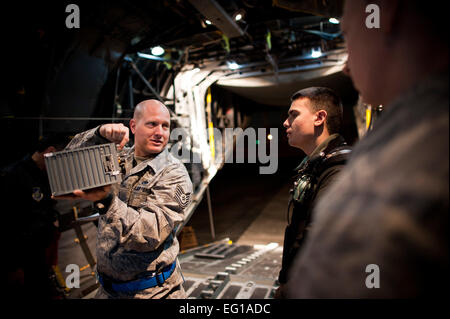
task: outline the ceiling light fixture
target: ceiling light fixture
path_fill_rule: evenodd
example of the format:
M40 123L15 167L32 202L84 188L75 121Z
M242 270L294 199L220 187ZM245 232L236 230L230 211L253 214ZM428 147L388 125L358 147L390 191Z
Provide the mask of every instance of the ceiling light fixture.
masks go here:
M328 21L333 24L339 24L340 22L338 19L334 18L330 18Z
M233 20L236 21L242 21L244 18L246 14L245 10L241 9L239 9L239 10L235 12L232 16Z
M209 20L205 20L205 22L207 25L211 25L213 23Z
M165 50L160 46L156 46L151 49L151 51L152 55L156 56L160 56L164 54L165 52Z

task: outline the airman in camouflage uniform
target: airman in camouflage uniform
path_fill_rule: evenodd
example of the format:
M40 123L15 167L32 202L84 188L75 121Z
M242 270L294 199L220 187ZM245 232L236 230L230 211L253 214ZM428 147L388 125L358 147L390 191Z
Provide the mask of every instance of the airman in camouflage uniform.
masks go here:
M120 124L107 124L76 135L66 148L69 149L112 142L120 143L119 156L124 173L122 183L114 186L112 191L107 187L86 192L75 191L73 195L95 201L101 214L98 226L97 249L97 270L102 285L97 294L96 298L186 298L182 285L183 279L177 260L179 245L174 233L177 227L183 222L185 210L189 203L192 190L192 185L187 171L182 163L171 155L165 147L169 136L170 116L165 106L157 100L147 100L137 105L134 117L130 122L130 126L135 136L135 145L131 148L122 148L128 140L128 128ZM136 290L144 280L152 279L156 274L165 272L164 277L157 276L157 286ZM132 290L126 285L132 283ZM125 289L115 289L124 285Z

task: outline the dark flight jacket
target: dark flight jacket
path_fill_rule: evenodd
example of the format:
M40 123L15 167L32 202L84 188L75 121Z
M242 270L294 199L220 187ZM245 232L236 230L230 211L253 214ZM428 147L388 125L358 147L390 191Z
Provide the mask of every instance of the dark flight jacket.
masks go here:
M283 247L282 266L279 275L279 282L282 284L287 283L289 270L293 262L295 257L300 250L304 242L312 223L312 219L311 212L316 202L334 181L345 164L346 159L350 150L342 136L338 134L332 134L307 157L303 161L295 170L294 182L290 197L288 209L288 225L285 230L285 234Z

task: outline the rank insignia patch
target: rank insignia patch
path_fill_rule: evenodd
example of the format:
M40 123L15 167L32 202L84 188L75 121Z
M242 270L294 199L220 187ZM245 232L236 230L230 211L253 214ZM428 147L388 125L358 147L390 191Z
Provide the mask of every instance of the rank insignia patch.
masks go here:
M177 185L174 196L176 200L180 205L183 209L186 208L189 202L190 198L190 193L186 194L183 189L180 185Z

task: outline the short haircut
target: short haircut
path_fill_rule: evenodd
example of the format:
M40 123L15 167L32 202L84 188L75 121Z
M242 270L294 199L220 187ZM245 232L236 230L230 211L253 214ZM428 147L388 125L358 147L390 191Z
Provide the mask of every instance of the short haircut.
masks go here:
M308 98L310 101L314 112L321 110L325 110L327 113L326 122L326 126L329 134L339 133L341 131L343 119L343 108L341 100L339 96L332 90L328 88L324 87L310 87L298 91L292 95L291 102L301 98Z
M56 150L59 151L63 150L65 147L70 141L69 137L67 135L56 133L52 134L49 134L45 136L40 137L38 141L34 150L39 152L40 153L44 151L49 147L51 146L55 147Z

